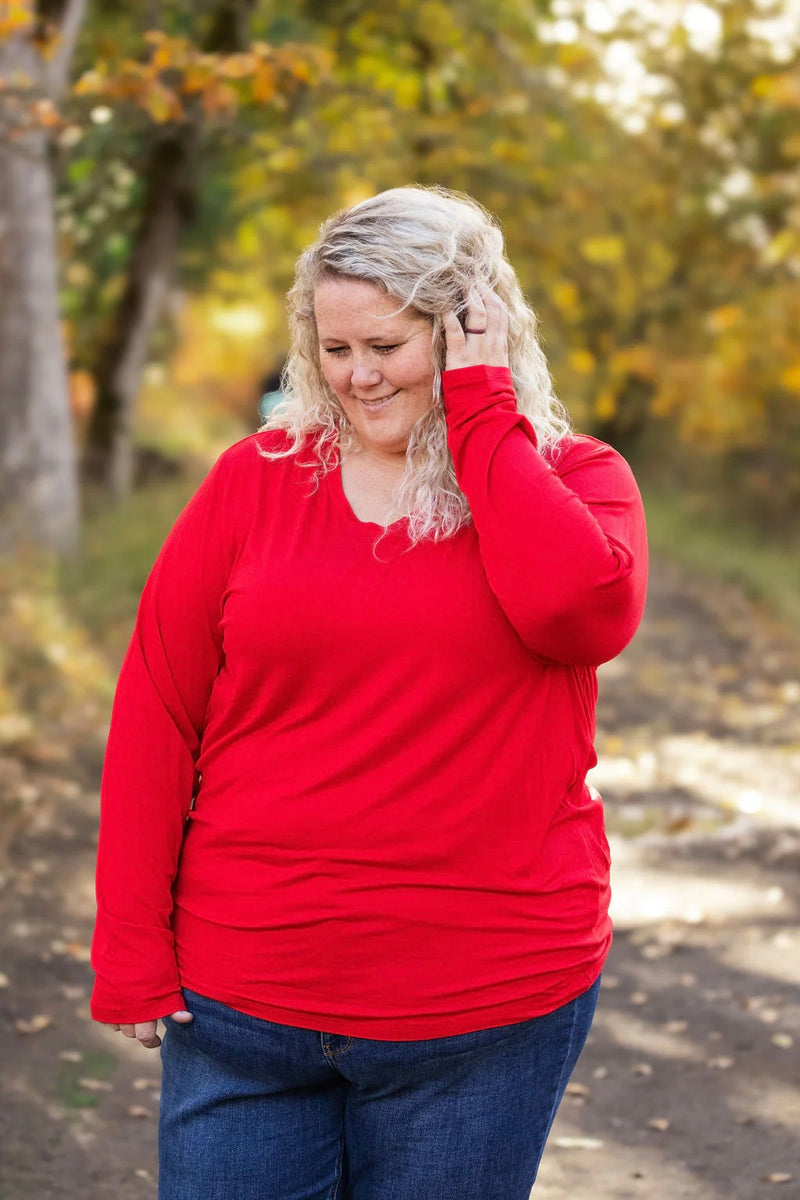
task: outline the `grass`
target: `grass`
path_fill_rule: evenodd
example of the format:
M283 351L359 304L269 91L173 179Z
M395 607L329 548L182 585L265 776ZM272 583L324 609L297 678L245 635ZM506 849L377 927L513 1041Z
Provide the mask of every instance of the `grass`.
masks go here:
M86 504L82 545L80 555L58 567L57 585L71 614L114 659L120 659L130 634L141 590L166 535L199 481L201 474L184 476L141 489L123 502L115 503L90 496Z
M706 516L700 517L687 512L676 498L659 491L643 489L651 554L672 560L696 573L738 584L750 597L781 619L796 625L800 622L800 548L768 541L763 533L742 524L734 525Z
M62 563L35 551L0 562L0 745L27 737L43 716L59 717L78 704L95 702L106 709L112 696L116 675L132 630L140 593L162 541L203 473L198 471L139 490L121 505L90 497L85 506L83 537L79 555ZM24 718L23 725L14 725L15 718Z
M99 1096L97 1092L82 1086L81 1079L92 1079L106 1083L117 1069L118 1063L115 1055L102 1051L87 1051L82 1057L79 1063L61 1063L54 1089L55 1096L65 1108L74 1110L99 1107Z
M30 562L0 564L0 589L6 603L0 610L0 714L27 713L33 721L44 708L60 709L83 697L94 696L106 706L132 628L141 589L166 534L203 474L202 463L178 477L160 480L142 488L118 505L96 495L87 497L81 555L63 564ZM668 558L694 573L739 586L768 611L797 628L800 621L800 551L770 543L752 529L689 513L677 495L644 487L652 555Z

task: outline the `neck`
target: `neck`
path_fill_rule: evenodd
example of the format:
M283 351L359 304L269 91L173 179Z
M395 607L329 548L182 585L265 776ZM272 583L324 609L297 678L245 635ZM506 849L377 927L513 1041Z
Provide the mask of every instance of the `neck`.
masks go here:
M406 452L383 452L370 448L366 448L360 445L355 445L340 452L340 457L353 463L357 462L360 466L385 476L397 479L404 473L406 465Z

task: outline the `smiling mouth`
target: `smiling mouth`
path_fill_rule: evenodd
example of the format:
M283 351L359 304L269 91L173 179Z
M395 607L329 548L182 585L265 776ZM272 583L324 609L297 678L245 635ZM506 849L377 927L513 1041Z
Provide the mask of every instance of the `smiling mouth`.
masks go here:
M376 411L382 408L392 400L399 392L396 391L387 396L374 399L367 399L356 397L361 405L369 411Z

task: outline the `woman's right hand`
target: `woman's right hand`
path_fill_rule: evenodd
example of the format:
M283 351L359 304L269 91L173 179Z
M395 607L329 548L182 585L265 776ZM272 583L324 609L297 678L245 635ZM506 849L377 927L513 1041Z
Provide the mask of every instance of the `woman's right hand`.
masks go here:
M110 1024L109 1027L122 1033L125 1037L138 1040L142 1046L148 1049L154 1049L161 1045L161 1039L157 1032L157 1020L129 1024ZM181 1024L191 1022L193 1018L192 1014L186 1010L179 1010L169 1014L170 1018Z

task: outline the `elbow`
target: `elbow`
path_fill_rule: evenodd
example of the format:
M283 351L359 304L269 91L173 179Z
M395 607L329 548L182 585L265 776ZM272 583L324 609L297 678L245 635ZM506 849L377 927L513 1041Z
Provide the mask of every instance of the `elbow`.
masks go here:
M536 621L517 625L517 630L529 651L537 656L571 666L596 667L615 658L631 641L640 623L644 607L644 598L628 580L625 586L597 590L549 613L538 613Z

